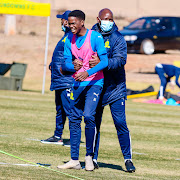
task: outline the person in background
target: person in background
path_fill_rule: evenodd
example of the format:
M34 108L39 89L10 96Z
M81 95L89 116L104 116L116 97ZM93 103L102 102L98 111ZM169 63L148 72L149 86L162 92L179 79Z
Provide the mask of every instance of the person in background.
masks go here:
M52 60L52 61L49 66L49 68L51 71L51 81L50 90L53 91L55 90L55 94L56 114L56 127L53 136L47 139L43 140L41 140L42 143L51 144L56 144L63 145L62 132L63 134L64 125L66 120L66 116L69 117L70 107L70 96L71 88L73 83L73 79L72 75L73 73L66 71L67 72L63 75L60 71L61 66L65 63L64 54L64 45L67 37L70 31L69 27L68 26L68 16L71 11L67 10L62 14L57 14L56 18L61 18L61 26L63 33L64 31L64 35L61 39L57 44L53 53Z
M105 8L100 11L97 20L97 24L94 25L92 29L100 33L103 37L105 45L108 55L108 67L104 71L104 85L102 93L102 96L96 112L97 134L96 142L95 151L93 159L95 167L98 168L97 160L98 156L99 143L100 137L100 128L104 106L109 104L112 116L117 132L117 134L121 149L124 159L127 172L134 172L135 168L132 161L132 155L131 138L130 133L128 129L126 121L125 106L125 102L127 94L126 93L126 79L124 65L125 67L127 56L127 46L123 36L118 30L118 28L115 23L113 17L113 12L109 9ZM90 67L94 67L99 61L98 57L94 57L90 61Z
M162 100L164 99L165 91L167 84L174 75L175 77L175 81L176 85L180 88L180 85L178 81L180 73L180 68L173 65L167 64L163 64L158 63L155 67L155 71L158 75L160 79L161 83L159 92L158 97L158 99Z
M94 165L92 159L94 152L94 145L96 134L96 127L95 118L96 108L98 104L103 86L104 82L103 69L107 67L108 63L108 59L106 50L104 46L104 42L102 37L100 33L87 29L84 24L85 18L85 14L80 10L74 10L69 14L68 21L71 32L66 40L65 45L64 56L66 60L66 63L64 67L62 67L62 71L71 71L76 73L73 76L75 80L72 88L71 97L71 114L69 122L70 132L71 154L71 160L63 165L59 165L58 168L63 169L82 169L79 160L79 149L81 137L81 126L82 116L84 116L85 128L86 147L85 166L86 171L94 171ZM89 61L92 57L98 55L101 62L92 68L89 67ZM74 66L73 61L79 61L82 66L81 68Z

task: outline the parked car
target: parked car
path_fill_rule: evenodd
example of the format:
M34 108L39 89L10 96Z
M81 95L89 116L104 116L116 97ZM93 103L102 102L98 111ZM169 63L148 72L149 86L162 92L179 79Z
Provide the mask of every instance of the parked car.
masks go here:
M156 52L165 52L165 50L172 49L180 49L180 17L169 17L157 16L153 16L151 17L142 17L134 21L120 31L121 33L124 37L127 43L128 52L139 52L147 55L152 54Z

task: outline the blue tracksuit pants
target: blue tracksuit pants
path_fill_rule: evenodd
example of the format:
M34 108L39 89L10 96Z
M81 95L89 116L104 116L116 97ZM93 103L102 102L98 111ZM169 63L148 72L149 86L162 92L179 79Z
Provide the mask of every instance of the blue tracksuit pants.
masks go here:
M94 154L94 150L96 133L96 127L95 118L96 110L99 100L102 89L102 87L97 85L94 85L90 86L85 86L73 87L72 90L73 96L71 93L71 99L70 103L71 107L71 114L69 122L70 135L71 153L71 158L74 160L78 160L79 156L79 149L81 137L81 126L82 116L84 116L85 127L86 147L86 156L90 155L91 156L95 155Z
M163 67L161 68L162 67L157 67L156 65L155 70L159 77L161 82L159 93L158 97L159 95L160 97L164 96L165 91L167 84L170 80L170 77L166 77L165 74Z
M56 112L56 128L54 132L54 135L58 137L61 137L63 132L64 126L66 119L66 115L69 119L70 111L70 95L71 89L63 89L61 90L55 90L55 96Z
M122 98L118 100L110 104L109 104L112 116L117 132L117 134L119 142L124 159L132 159L131 140L130 134L126 123L125 106L125 100L126 99ZM100 136L100 127L102 119L102 116L104 108L100 102L97 109L96 118L96 124L97 130L96 143L95 148L94 155L93 159L96 159L97 161L98 155L99 146Z

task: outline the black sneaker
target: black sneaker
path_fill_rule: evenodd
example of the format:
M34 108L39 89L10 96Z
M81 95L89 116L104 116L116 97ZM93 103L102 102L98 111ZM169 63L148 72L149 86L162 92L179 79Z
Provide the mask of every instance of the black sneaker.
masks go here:
M93 159L94 169L98 169L99 167L99 166L96 159Z
M133 164L131 160L127 160L125 163L125 165L128 173L129 172L130 173L135 172L136 169Z
M45 140L41 140L41 143L50 144L54 144L63 145L63 139L62 138L58 138L54 136L51 137Z

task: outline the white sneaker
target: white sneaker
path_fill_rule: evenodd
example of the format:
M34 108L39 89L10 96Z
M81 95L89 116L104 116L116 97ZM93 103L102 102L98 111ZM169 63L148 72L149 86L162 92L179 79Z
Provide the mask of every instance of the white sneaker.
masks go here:
M77 169L77 170L81 169L81 166L79 160L72 160L71 158L71 160L63 165L56 166L58 167L56 168L63 169Z
M88 155L90 156L86 156L85 159L85 170L88 171L93 171L94 170L94 166L92 158L92 156Z

